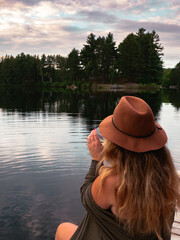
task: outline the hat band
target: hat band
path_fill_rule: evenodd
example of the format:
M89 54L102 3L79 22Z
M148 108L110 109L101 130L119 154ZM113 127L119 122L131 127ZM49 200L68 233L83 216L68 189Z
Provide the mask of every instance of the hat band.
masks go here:
M153 131L153 132L145 136L137 136L129 134L119 129L115 124L113 120L113 116L112 118L112 122L115 128L122 133L127 135L131 137L140 138L145 138L150 136L153 135L154 131L155 133L156 127ZM163 129L161 128L159 128L159 127L155 125L158 129L159 130Z

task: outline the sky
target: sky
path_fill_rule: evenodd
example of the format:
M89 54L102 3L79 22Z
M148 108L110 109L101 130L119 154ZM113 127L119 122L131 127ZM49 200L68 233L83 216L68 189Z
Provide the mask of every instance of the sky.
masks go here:
M117 47L129 33L137 33L139 28L144 28L150 32L155 29L160 38L160 42L164 48L163 53L164 67L174 67L180 60L180 0L100 0L54 0L50 1L42 0L0 0L0 56L11 55L15 56L20 53L25 52L23 53L32 55L53 54L59 54L66 57L74 47L80 51L86 43L87 36L92 33L97 37L102 36L106 36L110 31L113 35Z

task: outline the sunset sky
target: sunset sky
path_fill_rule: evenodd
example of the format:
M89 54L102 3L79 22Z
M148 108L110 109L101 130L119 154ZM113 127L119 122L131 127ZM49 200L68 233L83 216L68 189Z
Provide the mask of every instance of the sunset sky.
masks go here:
M113 33L117 47L130 32L136 33L142 27L149 31L155 30L159 34L161 43L164 48L164 54L163 58L165 67L174 67L180 60L180 1L178 0L104 0L54 0L50 1L32 0L0 0L0 56L11 55L16 55L22 52L33 55L50 54L59 54L66 57L70 51L74 48L81 50L86 41L87 36L91 33L97 36L106 36L109 32Z

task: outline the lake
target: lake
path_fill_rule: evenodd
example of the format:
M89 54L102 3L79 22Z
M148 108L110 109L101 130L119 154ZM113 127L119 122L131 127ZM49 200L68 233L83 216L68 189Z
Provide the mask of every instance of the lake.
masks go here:
M124 95L134 95L143 98L151 106L158 123L160 123L166 131L168 136L168 146L173 156L176 168L180 171L180 92L176 90L165 90L146 92L137 92L133 93L123 92L91 92L84 93L61 90L52 91L37 89L0 89L0 130L1 134L0 143L0 233L0 240L53 240L57 226L64 221L70 221L77 224L82 220L84 210L81 204L79 190L91 161L91 158L86 145L86 139L92 129L96 128L102 119L111 114L119 99Z

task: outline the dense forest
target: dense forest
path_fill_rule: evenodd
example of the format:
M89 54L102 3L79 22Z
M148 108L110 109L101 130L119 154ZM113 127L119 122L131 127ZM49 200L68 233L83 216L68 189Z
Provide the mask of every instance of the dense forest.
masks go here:
M99 83L124 83L129 82L134 83L149 84L153 83L162 85L166 87L173 86L180 87L180 61L174 69L163 69L163 62L162 58L163 54L163 48L160 42L159 36L155 31L149 32L142 28L136 33L130 33L117 47L112 33L108 33L106 37L97 37L92 33L86 38L86 43L80 51L74 48L66 57L59 55L44 55L40 56L36 55L32 56L28 54L21 53L16 56L5 56L1 58L0 65L0 85L44 85L57 83L66 86L73 83L76 85L83 83L90 83L94 82Z

